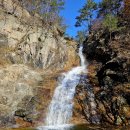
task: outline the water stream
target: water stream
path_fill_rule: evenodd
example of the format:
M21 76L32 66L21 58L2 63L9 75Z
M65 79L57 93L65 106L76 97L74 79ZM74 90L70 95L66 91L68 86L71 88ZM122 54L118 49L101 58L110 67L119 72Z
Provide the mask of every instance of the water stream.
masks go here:
M86 73L87 71L87 64L85 60L84 56L82 52L83 47L81 46L80 45L79 52L79 56L81 60L81 66L76 67L69 71L70 72L64 73L63 73L61 77L62 77L61 80L56 88L51 102L49 106L48 112L47 114L45 124L46 122L46 126L42 127L39 127L40 130L54 130L52 129L59 130L64 130L68 129L69 126L69 129L71 125L67 125L69 122L72 116L73 106L73 99L75 92L76 86L77 86L79 82L81 77L79 76L83 73Z

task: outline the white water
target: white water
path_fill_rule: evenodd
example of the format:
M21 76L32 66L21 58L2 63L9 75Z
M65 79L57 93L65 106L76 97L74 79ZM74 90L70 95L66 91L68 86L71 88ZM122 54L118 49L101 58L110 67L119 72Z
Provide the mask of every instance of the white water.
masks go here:
M50 126L54 126L61 125L69 123L69 121L72 116L73 102L73 98L75 93L75 89L79 82L80 78L80 74L86 71L85 59L82 53L82 47L83 49L82 45L79 49L79 54L81 61L81 66L76 67L72 69L72 70L68 72L63 74L64 78L62 80L59 84L54 93L54 95L52 99L51 103L49 107L49 109L46 120L46 125Z
M68 126L70 127L70 125L67 125L69 122L72 116L73 106L73 99L75 92L76 87L78 84L80 80L82 72L83 73L87 73L87 64L85 60L85 58L82 52L83 47L81 46L80 45L79 52L79 56L81 60L81 66L76 67L69 71L70 72L64 73L62 75L62 79L59 83L56 89L55 90L52 100L49 107L46 119L46 126L42 127L39 127L40 130L50 130L54 129L59 130L65 130L69 127Z

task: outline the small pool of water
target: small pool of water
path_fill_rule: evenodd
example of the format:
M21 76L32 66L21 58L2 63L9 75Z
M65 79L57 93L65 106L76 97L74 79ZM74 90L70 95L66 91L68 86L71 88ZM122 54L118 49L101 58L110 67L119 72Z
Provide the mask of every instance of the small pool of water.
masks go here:
M59 128L53 127L48 127L44 126L46 127L42 126L44 127L32 128L22 128L8 129L0 129L1 130L130 130L130 126L124 127L111 127L107 126L109 127L105 126L107 127L103 126L105 127L97 126L89 126L85 124L83 125L79 125L71 126L67 126L63 128L64 127L57 127Z

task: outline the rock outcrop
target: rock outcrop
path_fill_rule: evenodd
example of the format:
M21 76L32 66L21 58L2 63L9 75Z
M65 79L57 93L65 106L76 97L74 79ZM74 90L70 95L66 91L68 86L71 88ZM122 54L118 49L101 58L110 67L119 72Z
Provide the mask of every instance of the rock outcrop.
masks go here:
M44 78L40 73L36 72L28 67L24 65L19 65L13 64L15 65L8 66L4 68L1 68L0 73L0 94L1 92L0 99L0 124L3 125L16 124L14 123L18 120L15 120L14 116L23 118L26 121L33 122L41 114L37 112L39 111L44 111L48 105L46 99L48 98L49 100L50 96L50 88L47 88L47 86L40 84L43 82ZM43 115L41 116L46 116L44 115Z
M76 50L76 43L71 39L64 38L62 31L58 27L50 25L51 26L47 27L46 26L39 16L31 16L28 11L23 8L17 0L0 0L0 94L0 127L16 125L20 127L25 127L34 125L40 122L44 122L45 114L47 110L48 103L50 102L54 90L56 86L57 77L59 76L59 72L63 72L68 70L79 63L79 59Z
M0 29L1 27L0 34L1 38L0 41L0 45L8 45L8 52L6 55L7 59L10 60L11 63L16 64L27 64L31 65L36 68L36 67L45 69L49 68L50 69L58 70L63 69L68 67L68 68L78 63L77 57L75 54L76 47L76 43L72 40L66 40L58 28L51 25L50 26L49 28L46 28L44 24L41 19L37 16L32 16L23 8L16 2L11 0L8 1L4 0L0 10ZM77 63L75 62L77 59Z
M90 84L95 96L96 108L96 114L100 120L100 123L105 123L115 125L126 125L130 124L130 90L129 92L130 86L130 51L129 53L130 47L130 34L129 29L124 29L123 31L119 32L113 32L112 35L112 40L110 40L110 36L108 32L104 30L101 30L97 32L91 32L84 43L84 53L86 57L89 61L88 72L88 78L87 76L88 81L87 84ZM79 96L79 91L80 89L80 94L83 98L84 99L78 98L79 102L80 101L78 105L82 107L80 111L84 117L88 122L89 123L93 123L92 121L87 118L87 113L84 112L89 110L87 108L91 109L91 107L88 103L88 95L85 89L85 85L82 85L81 82L77 88L77 92Z

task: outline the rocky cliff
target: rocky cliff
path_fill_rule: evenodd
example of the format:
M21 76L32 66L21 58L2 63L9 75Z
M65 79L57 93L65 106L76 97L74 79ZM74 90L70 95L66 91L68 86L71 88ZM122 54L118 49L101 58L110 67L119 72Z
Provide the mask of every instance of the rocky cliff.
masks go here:
M47 68L58 69L62 69L65 67L74 65L75 63L76 58L75 53L76 45L74 41L70 41L61 36L62 32L57 28L53 26L52 28L51 24L47 29L44 24L38 16L32 16L25 10L16 3L13 1L8 1L4 0L2 6L1 4L0 23L0 28L1 28L0 32L0 36L1 40L0 39L1 46L9 46L9 48L6 48L8 52L8 54L6 54L6 57L11 63L16 64L29 64L36 68L37 67L45 69Z
M77 90L75 106L75 110L74 112L76 112L81 116L82 114L82 118L87 120L88 123L98 123L100 119L100 123L104 123L114 125L126 125L130 124L130 32L128 27L121 31L115 32L112 33L112 38L110 41L110 35L108 31L103 29L97 31L93 31L89 34L84 43L84 53L86 57L86 58L89 62L90 63L88 67L88 77L85 77L89 80L84 84L80 83L78 87L77 85ZM91 109L93 105L88 103L89 101L89 94L87 89L89 85L93 92L94 92L96 105L96 112L92 111L91 112L89 118L88 117L88 111ZM76 110L77 106L81 109ZM92 117L93 119L94 117L94 122L93 121Z
M23 8L22 8L17 0L0 0L0 94L0 127L2 126L15 125L23 127L30 126L36 124L38 124L37 121L43 122L47 108L49 102L53 93L54 88L56 87L56 83L59 72L65 71L70 69L75 65L79 64L79 59L76 52L76 43L72 40L68 38L64 38L63 33L58 27L50 25L51 26L47 27L46 26L39 16L32 16Z

